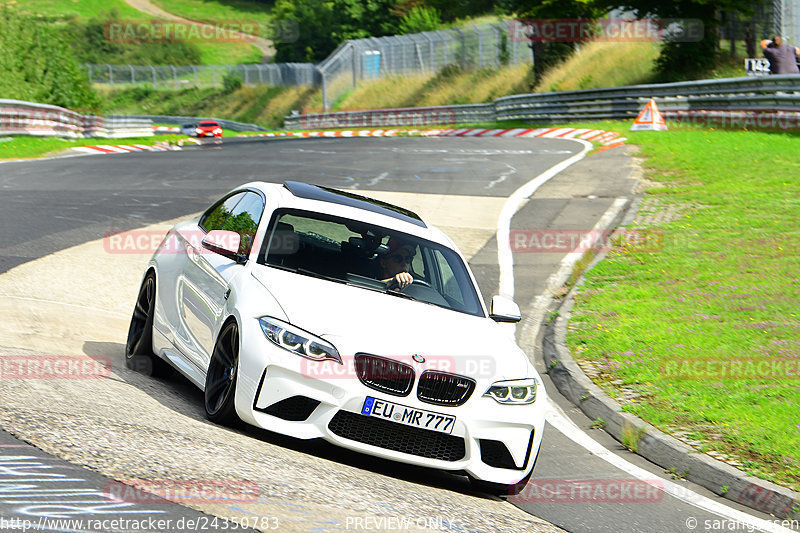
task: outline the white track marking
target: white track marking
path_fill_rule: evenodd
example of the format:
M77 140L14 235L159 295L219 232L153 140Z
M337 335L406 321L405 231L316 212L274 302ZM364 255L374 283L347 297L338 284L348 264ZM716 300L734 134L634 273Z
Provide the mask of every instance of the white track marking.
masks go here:
M548 403L546 417L547 422L568 438L594 455L626 473L651 485L655 485L654 474L631 463L610 451L589 436L567 417L550 397ZM754 529L771 532L789 533L793 531L775 523L758 518L701 495L687 488L669 480L658 478L657 482L659 487L666 493L695 507L717 514L725 519L742 525L742 529L749 531ZM701 530L706 530L699 526Z
M506 201L498 219L497 232L498 263L500 270L500 276L499 293L513 299L514 293L513 258L509 239L511 219L523 202L553 177L568 167L584 158L587 152L594 147L590 142L581 140L572 140L583 144L582 151L552 167L516 190Z
M542 173L518 189L506 200L498 220L497 232L498 262L500 273L500 293L513 298L514 292L513 259L509 238L511 219L521 204L544 184L566 168L583 159L592 146L588 141L577 139L565 139L583 143L583 150ZM630 475L647 482L653 480L653 474L631 463L607 449L590 437L567 417L555 403L552 398L548 398L546 421L565 436L591 453ZM793 531L777 524L753 516L701 495L687 488L665 479L659 479L660 485L666 493L684 502L732 521L736 521L746 527L763 531L789 533ZM622 205L618 199L609 209L595 227L609 224ZM581 254L577 253L568 254L561 263L558 274L570 268Z

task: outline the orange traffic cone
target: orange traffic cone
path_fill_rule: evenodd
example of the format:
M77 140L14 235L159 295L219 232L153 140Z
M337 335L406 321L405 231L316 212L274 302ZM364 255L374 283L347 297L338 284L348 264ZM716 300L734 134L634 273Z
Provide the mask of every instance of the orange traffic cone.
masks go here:
M639 114L631 128L632 131L643 131L647 130L656 131L666 131L668 128L663 117L659 111L654 100L650 99Z

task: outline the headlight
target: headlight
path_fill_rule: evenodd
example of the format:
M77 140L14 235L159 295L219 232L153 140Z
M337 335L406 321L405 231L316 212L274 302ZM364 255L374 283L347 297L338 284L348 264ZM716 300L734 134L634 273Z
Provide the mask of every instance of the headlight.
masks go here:
M213 130L214 135L215 134L222 134L222 129L218 128L217 128Z
M535 379L525 379L527 380L505 381L496 382L484 393L483 397L491 397L500 404L511 405L525 405L534 403L536 399L537 383Z
M261 317L259 322L266 337L275 344L300 356L317 361L331 360L343 364L340 355L334 346L328 342L301 329L286 323L270 317Z

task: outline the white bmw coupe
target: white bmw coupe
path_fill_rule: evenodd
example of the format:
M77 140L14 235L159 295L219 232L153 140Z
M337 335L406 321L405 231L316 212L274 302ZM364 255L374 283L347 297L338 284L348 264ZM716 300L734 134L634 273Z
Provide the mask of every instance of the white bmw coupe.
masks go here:
M484 491L518 493L532 474L543 436L545 393L540 376L502 323L520 321L519 307L506 297L494 296L488 312L466 261L447 236L406 209L343 191L291 181L281 185L256 182L232 190L197 218L173 226L149 262L135 306L125 349L128 367L154 375L173 367L204 391L206 413L211 422L232 425L241 421L300 439L322 438L345 448L406 463L465 473Z

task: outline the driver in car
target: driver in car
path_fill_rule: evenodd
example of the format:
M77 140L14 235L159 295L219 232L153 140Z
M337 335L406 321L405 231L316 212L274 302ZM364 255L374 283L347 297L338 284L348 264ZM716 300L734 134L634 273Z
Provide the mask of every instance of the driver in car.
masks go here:
M400 289L413 283L414 279L408 271L415 254L415 246L411 244L392 237L388 242L389 251L379 258L380 265L382 269L382 281L387 283L395 281Z

